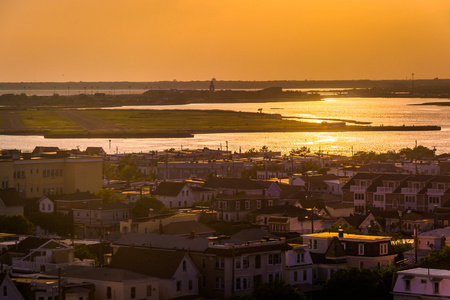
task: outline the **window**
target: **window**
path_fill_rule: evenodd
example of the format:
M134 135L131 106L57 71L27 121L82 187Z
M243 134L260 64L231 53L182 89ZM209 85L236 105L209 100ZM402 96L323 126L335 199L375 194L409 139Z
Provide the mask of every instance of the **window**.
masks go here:
M410 203L415 203L416 201L416 196L408 195L406 195L405 198L405 202Z
M188 283L188 289L191 291L193 288L193 284L192 280L189 280Z
M355 193L354 195L354 199L357 200L364 200L365 198L365 194L363 193Z
M112 297L112 291L111 287L108 286L106 291L106 295L107 299L111 299Z
M250 201L245 201L245 210L250 210Z
M235 208L236 210L240 210L240 201L236 201L235 204Z
M256 255L255 258L255 268L261 268L261 259L260 255Z
M433 287L434 293L437 294L439 293L439 282L434 282Z
M131 299L135 299L136 297L136 289L135 287L131 287L130 296Z
M305 270L303 270L303 281L306 281L307 279L307 271Z
M222 277L216 277L215 279L215 283L214 288L217 289L224 289L224 281Z
M317 249L317 240L314 240L313 243L313 249Z
M182 263L182 267L183 271L186 271L187 270L186 261L183 261Z
M147 285L147 289L146 296L148 297L152 296L152 285Z
M216 257L215 264L215 268L218 269L224 269L224 258L222 257Z
M268 258L268 264L272 265L276 264L280 264L281 262L281 257L279 253L269 253Z
M388 254L388 243L382 243L384 244L380 244L380 255L383 255Z
M309 239L308 241L308 245L309 249L312 249L312 239Z
M181 281L177 281L176 284L176 291L179 292L181 291Z
M6 284L3 288L3 296L8 296L8 292Z
M411 287L411 281L408 279L406 279L405 282L405 289L406 291L410 291Z
M304 253L297 253L296 256L296 262L299 263L303 263L304 261Z
M262 201L258 200L256 202L257 209L261 209L261 202Z
M201 261L202 268L206 268L206 259L204 258L202 258Z
M298 280L298 273L296 270L294 273L294 282L297 282Z
M440 202L440 197L438 196L430 196L428 197L429 203L439 204Z
M280 279L280 274L278 273L269 273L268 276L268 282L272 282L277 279Z
M273 200L268 200L268 205L269 207L273 206Z
M364 255L364 244L358 244L358 255Z

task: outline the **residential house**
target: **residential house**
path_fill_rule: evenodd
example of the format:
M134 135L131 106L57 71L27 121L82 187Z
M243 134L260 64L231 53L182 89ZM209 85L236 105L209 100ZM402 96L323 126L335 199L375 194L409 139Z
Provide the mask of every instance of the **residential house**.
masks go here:
M25 299L33 299L37 300L48 299L58 299L59 291L61 294L61 299L70 300L94 300L94 294L95 286L91 283L85 282L77 284L69 283L64 279L62 279L60 284L56 274L55 278L36 278L36 276L32 277L19 277L13 278L13 280L18 289ZM57 273L59 270L53 270Z
M2 261L4 264L11 265L12 270L34 272L42 272L67 266L74 263L74 248L67 245L56 240L43 238L27 237L6 253L2 255Z
M446 227L444 228L440 228L418 234L417 257L415 248L404 253L405 257L409 260L410 263L415 262L415 261L420 262L421 259L426 256L431 252L440 251L450 240L450 227ZM416 245L413 246L416 247Z
M167 207L171 208L175 208L192 207L195 198L191 187L187 183L181 182L161 182L156 189L152 194L156 198L160 201Z
M267 226L269 231L273 233L284 233L295 232L303 234L304 233L310 233L314 230L319 231L323 229L323 219L319 216L317 216L315 210L309 210L289 205L278 205L254 210L251 214L255 224Z
M338 232L325 232L303 235L303 240L308 243L311 253L324 254L326 259L336 259L343 262L350 266L373 268L377 268L394 265L394 258L398 255L393 252L391 244L391 237L380 236L345 234L342 230ZM334 257L329 254L338 255Z
M96 286L92 299L136 299L159 300L159 279L143 274L137 273L122 269L117 269L106 267L69 266L62 270L62 276L72 283L80 283L88 282ZM45 273L49 276L58 276L57 270Z
M181 213L171 213L159 215L154 215L147 218L141 218L134 220L129 219L124 221L120 221L120 231L122 234L126 234L130 232L141 233L150 233L155 231L164 226L173 222L198 221L198 215L193 213L187 213L183 212Z
M348 217L349 216L354 214L354 206L352 203L334 202L330 202L332 203L327 203L325 204L325 208L327 211L328 215L332 218Z
M446 270L423 268L416 268L399 271L394 274L392 294L394 300L398 300L409 299L413 300L426 299L446 299L450 298L450 271Z
M215 193L213 190L197 186L191 186L192 191L194 196L194 202L203 202L208 201L212 202L215 197Z
M286 283L290 284L295 287L301 290L306 286L313 284L313 262L309 250L308 245L304 244L291 244L292 248L286 252L286 274L285 279Z
M347 217L340 217L337 221L333 223L333 227L351 227L360 230L364 234L371 234L378 233L382 231L382 226L376 219L372 213L365 215L355 215Z
M8 273L2 273L4 272L0 273L0 299L6 299L23 300L25 299L17 288L14 283L9 276Z
M0 189L0 214L3 215L23 215L24 213L24 202L22 198L17 190L13 188L8 188L4 189Z
M159 279L159 299L164 300L198 295L199 279L200 273L190 257L187 253L176 251L172 251L127 247L119 247L113 256L109 267L119 269L126 270Z
M251 211L271 206L278 205L278 199L275 197L270 197L255 195L240 194L232 195L228 195L224 194L222 195L218 195L217 202L217 219L229 222L241 222L246 220Z
M73 213L74 233L77 237L84 238L104 238L106 232L120 232L120 221L129 220L131 213L131 207L128 203L118 203L109 203L85 205L84 207L76 208L72 208Z
M210 243L205 253L209 257L210 255L214 263L212 273L208 273L208 278L214 280L213 289L211 297L225 299L233 294L242 295L251 293L252 289L266 282L272 282L277 279L286 280L286 251L293 249L286 243L284 239L273 239L268 238L258 241L251 241L241 244L232 242L232 239L224 241L216 240Z
M75 208L88 208L95 207L102 204L102 198L95 195L89 192L84 192L76 191L76 192L55 197L55 200L54 200L57 212L67 215Z
M386 227L386 231L395 232L401 231L408 234L412 235L417 229L418 234L429 231L434 229L435 221L435 214L429 212L419 211L413 211L409 210L405 212L400 211L390 211L385 213Z
M52 200L47 196L42 196L37 202L37 204L39 212L44 213L54 213L55 211L55 204L53 200Z

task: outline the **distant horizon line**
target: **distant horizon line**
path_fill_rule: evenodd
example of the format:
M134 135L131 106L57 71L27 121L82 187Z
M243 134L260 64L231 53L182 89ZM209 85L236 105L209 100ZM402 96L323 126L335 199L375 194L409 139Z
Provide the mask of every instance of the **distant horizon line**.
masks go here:
M302 80L298 79L283 79L261 80L249 80L229 79L217 80L214 78L210 79L198 80L167 80L145 81L130 81L126 80L104 81L100 80L94 81L0 81L0 84L33 84L64 83L159 83L164 82L177 83L202 82L209 82L212 80L219 82L344 82L367 81L411 81L413 78L397 79L306 79ZM441 81L450 80L450 78L439 78L414 78L414 81L433 81L437 80Z

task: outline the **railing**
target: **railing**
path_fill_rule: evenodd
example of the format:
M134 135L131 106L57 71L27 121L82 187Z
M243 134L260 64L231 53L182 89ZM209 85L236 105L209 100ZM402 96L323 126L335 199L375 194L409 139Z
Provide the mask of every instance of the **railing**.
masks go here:
M377 193L391 193L395 190L394 189L393 187L377 187Z
M70 263L65 263L57 264L51 263L35 262L23 261L19 259L15 258L13 258L12 263L12 269L28 270L32 271L39 272L43 269L40 268L44 267L46 271L53 270L71 265Z
M365 192L367 188L366 186L361 186L354 185L350 186L350 191L353 192Z
M433 189L429 188L427 191L427 193L428 195L443 196L445 191L444 189Z
M401 191L402 194L409 194L414 195L418 193L419 191L419 189L415 188L402 188Z

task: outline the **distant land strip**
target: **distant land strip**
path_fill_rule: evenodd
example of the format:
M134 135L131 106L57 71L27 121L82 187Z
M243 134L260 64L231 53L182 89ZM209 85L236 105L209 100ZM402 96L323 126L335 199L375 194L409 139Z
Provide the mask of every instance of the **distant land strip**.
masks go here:
M12 111L0 115L1 122L8 119L10 115L14 115L15 122L9 122L7 126L0 127L0 134L15 135L43 135L48 138L171 138L192 137L196 134L221 133L270 132L334 132L357 131L419 131L440 130L440 126L364 126L337 124L330 122L315 123L287 120L278 114L272 114L228 111L218 110L108 110L94 109L92 110L68 110L64 112L52 110L28 110Z

